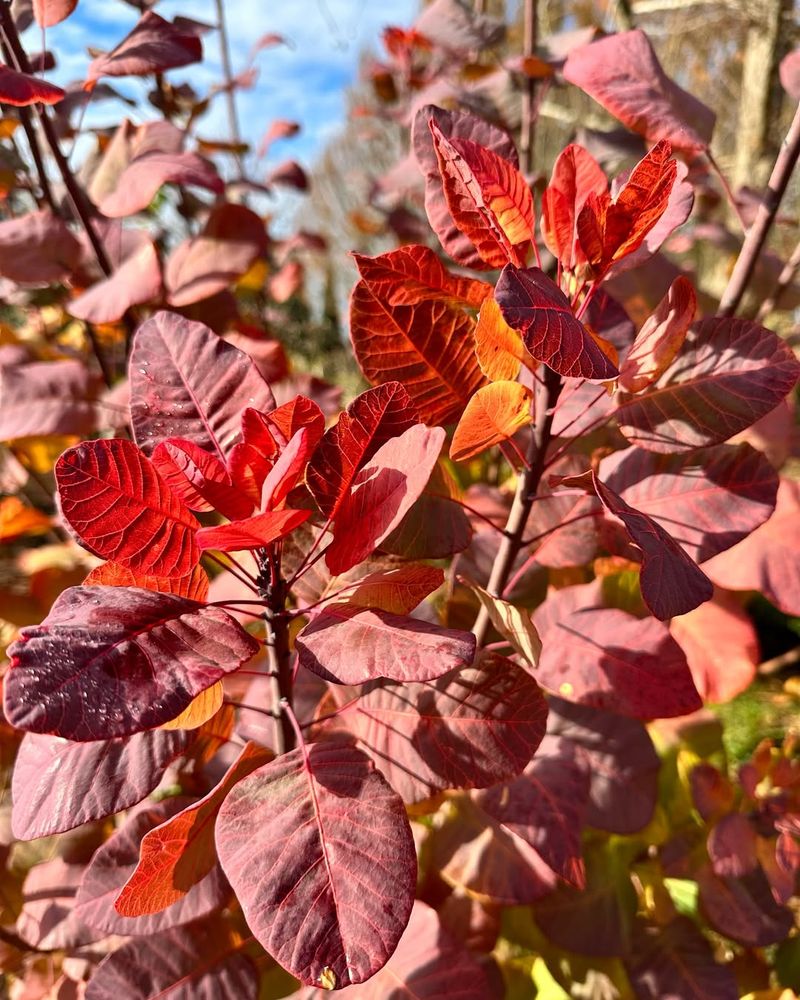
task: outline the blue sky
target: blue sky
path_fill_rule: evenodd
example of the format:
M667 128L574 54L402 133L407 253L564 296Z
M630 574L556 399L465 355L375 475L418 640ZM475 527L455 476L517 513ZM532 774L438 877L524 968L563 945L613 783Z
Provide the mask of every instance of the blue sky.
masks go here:
M275 143L263 170L290 156L310 165L328 137L334 134L344 115L344 89L356 79L359 54L365 49L380 50L380 32L386 24L410 25L419 6L417 0L225 0L235 72L245 67L251 45L265 32L281 33L293 41L292 49L282 46L265 50L256 58L260 73L255 89L237 94L242 133L253 146L274 118L297 120L304 128L296 138ZM137 10L119 0L81 0L70 19L47 31L47 46L56 53L59 65L49 78L60 84L84 78L90 58L86 47L112 48L137 21ZM188 79L199 92L220 79L218 39L213 33L204 37L204 64L171 71L168 77L176 83ZM180 14L211 23L215 21L214 0L162 0L155 9L165 18ZM223 96L217 97L210 112L198 124L197 133L204 138L226 138ZM119 121L123 113L115 101L92 107L86 124L110 125ZM148 88L146 82L128 79L109 81L130 96L143 96ZM145 102L140 109L121 109L137 122L156 115ZM31 27L24 38L30 52L41 48L40 29Z

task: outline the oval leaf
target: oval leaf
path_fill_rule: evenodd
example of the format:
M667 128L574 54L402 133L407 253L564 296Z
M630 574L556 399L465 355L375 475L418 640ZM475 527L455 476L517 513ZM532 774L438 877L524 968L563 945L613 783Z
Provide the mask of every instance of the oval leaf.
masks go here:
M480 388L470 400L460 419L453 436L450 449L450 457L455 461L464 461L479 454L488 448L512 437L519 430L531 422L532 394L525 386L513 381L497 381Z

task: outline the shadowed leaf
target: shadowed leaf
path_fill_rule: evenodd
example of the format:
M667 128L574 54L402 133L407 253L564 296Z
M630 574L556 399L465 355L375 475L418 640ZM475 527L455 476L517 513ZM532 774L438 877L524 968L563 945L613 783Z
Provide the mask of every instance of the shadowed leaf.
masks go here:
M148 75L194 63L202 59L202 44L198 34L189 30L183 30L152 11L146 11L128 35L110 52L95 59L89 66L86 81L87 87L104 76Z
M667 294L640 330L620 369L619 386L631 393L640 392L659 378L672 362L682 345L696 310L696 295L690 282L685 276L679 276L672 284Z
M36 76L18 72L5 65L0 65L0 103L20 107L36 104L55 105L65 97L65 90Z

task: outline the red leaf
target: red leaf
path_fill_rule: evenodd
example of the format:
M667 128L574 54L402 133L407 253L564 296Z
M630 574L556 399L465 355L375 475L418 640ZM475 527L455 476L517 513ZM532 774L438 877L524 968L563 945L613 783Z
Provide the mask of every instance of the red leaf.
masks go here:
M261 509L266 511L279 509L284 506L286 498L302 479L308 459L316 443L311 436L310 429L302 426L284 447L265 479L262 488Z
M181 713L196 695L245 663L261 646L224 611L188 599L134 588L72 587L60 594L42 625L23 628L19 640L9 647L11 666L5 680L6 715L12 725L34 732L51 733L84 742L128 735L163 724Z
M413 840L403 804L364 754L348 742L337 741L313 744L287 753L239 782L227 797L217 819L216 839L220 860L240 902L249 927L266 950L293 975L308 985L332 984L339 988L366 980L384 965L397 945L409 918L415 893L416 861Z
M44 80L40 77L18 72L0 63L0 103L20 107L28 106L39 103L49 105L55 105L65 97L65 91L61 88Z
M99 206L101 213L110 218L122 218L146 209L162 186L167 183L200 187L220 195L224 190L224 183L211 163L194 153L149 151L135 158L120 174L114 191L103 198ZM169 274L168 284L173 287L177 282L173 272Z
M552 736L545 736L535 756L519 777L505 785L499 785L474 795L476 803L506 832L525 841L559 877L574 886L582 888L585 881L582 853L581 835L589 794L589 772L580 750L573 744Z
M472 140L446 136L432 116L429 122L448 209L456 225L468 238L485 264L491 268L499 268L508 263L523 267L535 229L533 197L521 172L505 158Z
M0 366L0 440L10 440L33 436L62 435L89 435L97 429L97 419L99 380L89 372L84 364L76 360L35 362L11 366Z
M113 323L121 319L130 307L152 301L161 294L161 272L159 260L154 244L148 239L137 251L132 254L107 278L96 283L68 304L67 308L71 315L90 323L99 324Z
M325 428L325 418L318 404L304 395L297 395L271 412L259 416L265 421L271 435L279 446L285 447L299 430L306 428L308 434L309 447L313 450L323 435ZM248 421L248 412L253 413L246 410L242 420L243 440L255 443L247 437Z
M506 132L469 113L460 111L447 111L429 104L421 108L415 115L412 132L412 142L414 154L425 177L425 208L432 228L438 237L446 253L459 264L475 269L488 269L472 243L455 224L448 208L429 123L432 118L445 137L468 139L492 151L507 160L514 168L518 168L518 158L513 141Z
M88 743L77 743L54 736L27 733L20 744L15 763L12 787L13 806L11 822L14 836L21 840L30 840L66 831L131 807L144 798L158 785L168 765L194 741L195 733L154 729L127 737Z
M368 257L357 253L353 254L360 276L370 287L374 294L381 297L391 306L413 305L425 300L450 299L477 308L492 294L491 286L485 282L455 275L445 269L436 253L428 247L419 245L406 245L375 257Z
M386 1000L403 996L412 997L416 1000L484 1000L491 995L491 989L482 967L472 956L465 946L441 926L439 914L423 902L416 900L407 926L396 949L382 970L359 988L357 995L360 1000ZM292 996L297 1000L321 1000L328 995L327 991L307 987Z
M208 596L209 580L207 573L200 565L195 566L188 575L177 577L168 577L139 572L109 560L92 570L83 582L82 586L101 586L134 587L166 593L188 598L200 602L205 602Z
M632 394L641 391L658 379L670 365L683 344L687 332L693 320L696 309L696 295L690 280L680 275L671 285L668 292L640 330L620 369L619 386Z
M171 492L192 510L201 511L217 510L230 519L245 518L253 512L253 503L234 487L227 469L215 455L200 448L191 441L178 438L170 438L157 444L152 455L152 462Z
M212 871L217 862L214 838L214 823L225 797L239 781L272 758L272 753L253 743L248 743L217 785L203 798L189 805L146 833L141 841L138 863L122 889L114 905L120 916L136 917L160 912L184 898L193 887Z
M189 30L182 30L152 11L147 11L131 31L112 51L93 60L89 67L85 86L89 86L104 76L148 75L191 64L202 60L202 43L197 34Z
M538 268L517 269L509 266L502 271L495 290L495 298L507 323L522 334L525 346L531 355L564 376L600 380L613 379L618 371L572 313L569 301L557 285Z
M237 484L237 488L249 498L256 507L260 505L263 483L271 468L272 464L270 460L264 457L263 453L251 445L241 442L234 445L230 452L228 460L228 466L232 480Z
M676 361L652 388L633 399L623 396L618 409L618 420L623 434L633 443L655 452L679 452L722 442L743 430L777 406L792 389L800 376L800 364L789 347L772 332L749 320L712 316L694 324Z
M360 699L340 716L406 802L421 801L446 788L482 788L514 777L525 768L544 736L547 708L541 691L529 675L510 660L496 654L485 655L478 664L434 681L401 685L387 681L369 683Z
M159 441L172 437L189 439L206 451L215 452L223 462L239 433L242 410L248 405L267 413L275 407L271 391L247 355L223 341L203 324L192 322L172 313L159 312L145 322L136 332L129 365L131 388L131 420L135 438L145 452L151 452Z
M636 252L667 211L677 175L677 162L673 159L671 145L665 140L654 146L636 166L614 200L606 193L600 196L590 195L578 216L577 227L579 241L597 280L606 274L611 266Z
M245 206L222 201L212 209L201 233L182 242L174 249L166 261L164 278L169 304L176 307L186 306L223 291L244 275L266 248L266 238L263 220Z
M679 917L665 926L653 926L637 923L631 948L625 960L626 970L639 1000L664 1000L669 997L684 1000L737 1000L740 994L731 964L720 964L715 960L711 945L694 923L686 917Z
M549 697L548 732L565 739L580 747L587 759L590 778L589 799L586 822L589 826L623 835L633 834L644 828L652 819L657 800L660 760L645 726L639 721L611 712L569 702L556 697Z
M184 504L173 495L155 467L132 441L120 439L102 439L82 443L63 453L56 463L55 471L62 517L87 549L102 558L111 559L130 569L162 576L186 576L199 561L199 553L195 537L198 524Z
M259 549L283 537L308 519L311 514L309 510L284 509L279 511L269 511L224 525L201 528L197 534L197 541L201 551L214 550L226 552Z
M655 617L663 621L674 616L687 613L711 598L713 591L712 583L680 546L656 520L632 507L592 473L594 489L605 509L622 522L628 535L641 551L642 563L640 582L643 600Z
M444 581L444 574L441 569L425 565L409 564L385 570L379 570L361 578L357 583L347 588L346 597L332 597L326 605L343 603L378 609L398 615L407 615L417 607L423 599L440 587Z
M165 799L158 803L141 806L129 815L124 823L95 853L84 875L76 900L76 911L88 925L111 934L131 934L152 935L206 916L226 901L231 892L217 864L169 908L160 912L134 917L121 916L114 908L114 903L124 884L136 869L143 837L154 828L158 827L189 805L191 801L182 796Z
M169 996L171 1000L254 1000L259 991L259 974L250 959L244 954L240 938L231 928L216 922L196 923L187 928L178 928L150 937L132 939L106 956L94 972L86 990L86 1000L106 1000L123 997L127 1000L147 1000L159 996Z
M754 590L762 593L786 614L800 615L800 561L796 558L800 544L800 484L783 478L779 486L775 512L768 521L732 548L716 556L704 566L709 576L720 586L733 590Z
M415 424L398 437L386 441L353 478L351 487L336 515L333 541L326 550L326 564L332 573L341 573L362 561L397 527L425 487L436 463L445 437L444 429Z
M81 251L81 245L64 222L47 210L40 210L0 222L0 275L18 283L49 283L61 281L72 273L78 262Z
M475 655L475 638L472 633L443 628L428 622L357 604L328 606L314 616L297 637L296 644L301 665L329 681L352 685L382 677L400 681L428 681L470 665Z
M569 144L559 155L554 165L549 185L545 190L542 201L541 231L545 245L561 263L563 267L573 270L579 265L585 263L586 259L576 235L576 221L590 193L601 197L608 189L608 180L597 162L581 145Z
M33 0L33 11L36 22L43 28L53 27L68 18L77 6L78 0Z
M426 300L413 305L391 306L363 280L355 284L350 303L350 334L357 361L366 378L375 385L396 380L402 383L412 400L420 418L434 424L448 423L460 414L469 398L484 380L473 347L474 320L464 312L440 300Z
M641 513L650 517L672 536L695 562L703 562L745 538L768 519L774 510L778 486L778 476L765 457L747 444L721 445L683 455L660 455L637 448L629 448L613 454L600 463L599 473L605 485Z
M593 607L574 608L574 596L567 590L552 595L534 614L534 622L542 638L543 648L536 675L545 688L571 701L641 719L667 718L683 715L700 708L702 703L695 689L685 656L664 625L651 618L641 620L621 610Z
M630 129L653 143L666 138L676 148L692 153L708 149L715 122L715 113L676 84L665 74L645 33L639 29L606 37L570 52L563 70L564 79L581 88Z
M360 394L340 416L337 423L325 432L316 451L309 462L307 473L307 485L321 511L328 517L334 516L348 492L356 474L384 443L400 435L418 422L411 400L402 385L397 382L389 382Z

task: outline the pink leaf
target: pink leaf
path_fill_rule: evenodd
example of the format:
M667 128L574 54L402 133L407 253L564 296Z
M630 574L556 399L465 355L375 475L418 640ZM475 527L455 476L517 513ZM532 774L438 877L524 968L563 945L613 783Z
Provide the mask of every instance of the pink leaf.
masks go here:
M608 36L571 52L563 69L565 79L582 89L627 126L653 143L663 139L669 140L675 148L694 153L708 148L716 117L709 108L677 85L665 74L645 33L639 29Z
M33 0L33 10L35 19L42 29L52 27L60 23L70 16L77 6L78 0Z
M147 303L157 298L161 290L161 269L155 245L148 239L139 249L128 257L110 276L92 286L68 304L68 311L77 318L95 324L107 324L120 320L131 306Z
M428 622L354 604L329 606L314 616L295 640L301 664L329 681L345 684L358 684L381 677L402 681L426 681L471 664L475 653L475 637L469 632L443 628Z
M84 364L76 360L35 362L6 367L0 365L0 439L7 440L32 436L61 435L90 435L97 427L99 380L89 372Z
M224 189L224 183L211 163L194 153L185 152L167 153L152 151L139 156L130 163L119 176L115 189L102 200L99 206L101 213L112 218L126 217L147 208L161 187L167 183L200 187L221 195Z
M47 210L40 210L0 222L0 275L18 283L48 283L60 281L72 273L77 265L80 254L80 244L64 222Z
M131 587L72 587L60 594L42 625L26 627L9 650L11 665L5 679L6 716L11 724L28 731L54 734L81 741L99 740L141 732L175 718L200 693L247 661L261 647L225 611L184 598Z
M299 748L262 767L237 784L222 805L216 825L216 841L221 863L240 901L247 923L260 943L287 970L309 986L330 982L340 988L367 980L386 963L400 939L410 916L415 892L416 862L413 840L403 804L364 754L350 743L337 740Z

